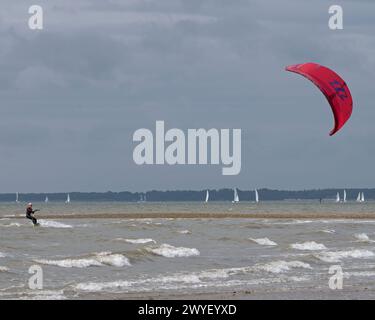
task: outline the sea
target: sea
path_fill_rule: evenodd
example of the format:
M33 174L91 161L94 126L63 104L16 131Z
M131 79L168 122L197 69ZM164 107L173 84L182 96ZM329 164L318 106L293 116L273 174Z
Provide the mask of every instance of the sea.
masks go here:
M375 201L360 203L353 202L341 203L310 201L267 201L258 203L248 202L233 203L227 202L200 203L196 202L138 203L112 202L75 202L68 203L34 203L34 209L39 208L41 212L35 213L41 226L35 227L24 217L25 203L0 203L0 299L201 299L375 299ZM32 286L37 271L40 287ZM211 216L216 213L225 213L224 217Z

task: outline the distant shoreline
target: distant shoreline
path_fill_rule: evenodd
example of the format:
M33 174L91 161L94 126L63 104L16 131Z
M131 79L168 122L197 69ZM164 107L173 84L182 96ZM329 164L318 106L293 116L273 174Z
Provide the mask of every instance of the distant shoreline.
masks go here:
M47 197L49 202L65 202L69 194L71 201L88 202L128 202L132 203L141 202L203 202L206 198L206 192L209 191L209 201L232 201L234 198L234 189L230 188L212 189L209 188L200 190L165 190L167 191L154 190L139 192L122 191L118 192L90 192L30 193L18 193L18 199L16 193L0 193L0 202L15 202L17 198L20 203L31 202L44 202ZM332 202L336 200L338 193L341 200L345 189L347 201L355 201L359 193L363 193L366 201L370 199L375 200L375 188L334 188L320 189L298 190L285 190L262 188L257 189L260 201L301 201L305 200L314 201ZM236 188L240 201L256 201L255 189L251 190L247 190Z

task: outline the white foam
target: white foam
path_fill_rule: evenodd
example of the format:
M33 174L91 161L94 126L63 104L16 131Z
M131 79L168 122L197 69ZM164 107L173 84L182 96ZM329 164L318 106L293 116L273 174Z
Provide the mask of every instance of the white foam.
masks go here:
M196 284L201 282L199 278L194 274L176 274L168 276L161 276L152 278L135 280L121 280L109 282L102 282L96 283L92 282L88 283L81 283L76 285L76 289L84 291L98 291L118 289L125 289L134 287L138 287L143 291L153 290L151 289L156 287L155 286L159 288L164 285L174 283ZM144 287L148 285L148 289Z
M0 258L2 258L6 257L6 254L1 252L0 253Z
M129 266L131 265L128 259L128 258L123 255L119 254L113 254L109 252L107 253L98 253L96 256L99 262L104 263L102 264L118 267Z
M272 273L281 273L285 272L290 271L291 268L295 268L312 269L312 267L307 263L306 263L299 261L285 261L279 260L281 261L273 261L269 263L263 264L259 264L255 266L256 269L261 270Z
M181 290L186 289L213 288L232 287L237 286L246 287L275 283L282 283L290 281L296 282L297 281L307 281L311 279L305 276L303 277L284 277L279 276L277 277L260 278L247 280L229 280L223 281L201 282L194 282L194 279L190 282L161 283L156 285L152 282L146 282L145 284L141 284L137 281L118 281L102 283L83 283L79 284L75 287L77 290L99 292L103 290L107 291L132 292L153 292L156 290Z
M251 280L226 280L228 278L233 275L251 273L258 270L274 273L282 273L288 271L292 268L302 268L311 269L310 265L297 261L286 262L284 261L276 261L268 264L249 267L228 268L220 269L211 269L194 272L183 272L157 276L150 278L143 278L131 280L122 280L107 282L98 282L80 283L75 286L76 290L97 292L100 291L119 290L127 292L134 291L151 291L163 289L175 289L209 287L218 287L240 285L245 284L250 285L266 283L281 282L289 280L294 281L306 281L311 279L305 276L301 277L294 276L287 278L283 278L284 276L273 277L268 279L259 278ZM227 281L219 281L223 279Z
M1 227L21 227L21 224L19 223L11 223L7 224L0 224Z
M153 242L151 243L156 243L156 241L150 238L131 239L130 239L116 238L118 239L114 239L118 241L123 241L133 244L143 244Z
M8 272L9 270L10 269L4 266L0 266L0 272Z
M102 266L106 265L118 267L129 266L131 265L127 257L120 254L113 254L109 252L102 252L86 258L79 258L56 260L45 260L47 259L34 260L38 263L66 268L73 268L71 267L80 268L85 268L93 266Z
M267 238L259 238L257 239L251 238L248 239L250 240L257 243L257 244L267 246L277 246L277 243Z
M264 271L272 273L283 273L289 271L293 268L313 269L308 263L306 263L299 261L273 261L268 263L262 264L257 264L253 266L240 267L236 268L214 269L199 272L197 276L201 279L212 279L227 278L234 275L240 274L244 274L253 273L259 271Z
M73 226L66 224L51 220L38 220L39 224L43 227L54 228L73 228Z
M360 271L356 272L345 272L344 275L345 277L349 278L353 276L356 277L374 277L375 275L375 271Z
M146 248L146 250L153 253L157 255L163 256L168 258L181 257L197 256L201 254L200 253L199 250L195 248L175 247L171 245L167 244L163 244L158 247L154 248Z
M336 231L333 229L322 229L324 230L320 230L320 232L331 234L335 233Z
M309 242L300 243L296 243L291 245L291 246L293 249L302 250L307 250L312 251L319 250L323 250L327 249L325 245L323 244L317 243L314 241L307 241Z
M96 283L92 282L88 283L81 283L76 286L76 289L84 291L100 291L105 290L138 288L138 290L145 291L153 290L155 288L171 288L171 285L177 285L176 289L177 288L181 288L187 285L196 285L201 286L205 284L202 281L206 278L221 278L221 276L216 276L218 271L220 275L220 270L207 270L207 271L187 273L176 273L169 275L163 275L150 278L133 280L121 280L109 282L102 282ZM224 277L225 278L229 277L227 273L223 271Z
M375 241L370 239L366 233L358 233L360 234L355 234L354 236L358 241L363 242L375 242Z
M288 225L301 224L305 224L312 223L315 221L307 220L288 220L287 222L283 222L271 220L265 219L264 222L267 223L277 225Z
M179 230L178 233L183 234L191 234L191 231L186 229L187 230Z
M129 281L114 281L112 282L96 282L80 283L75 286L76 291L77 290L83 291L96 292L111 289L115 289L122 288L130 286L130 285Z
M67 299L64 295L64 294L63 290L59 290L55 291L51 290L29 290L31 291L23 292L21 296L17 297L17 299L22 300L63 300Z
M86 223L84 224L79 224L75 226L77 227L84 228L93 226L91 225Z
M349 258L357 258L355 259L364 258L369 258L374 256L375 255L372 251L359 249L354 249L356 250L339 251L331 252L323 252L316 255L315 256L319 259L325 262L331 263L334 262L341 262L342 259Z
M84 268L92 266L102 266L102 262L101 264L98 260L91 258L83 258L81 259L73 259L53 260L48 260L44 259L34 260L38 263L55 266L66 268L70 268L74 267L77 268Z

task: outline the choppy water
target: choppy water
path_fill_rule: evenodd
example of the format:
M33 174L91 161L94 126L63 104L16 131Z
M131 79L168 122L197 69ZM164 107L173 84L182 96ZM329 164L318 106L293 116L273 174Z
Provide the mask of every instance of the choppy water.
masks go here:
M91 297L104 298L125 298L130 295L139 297L146 296L193 294L206 293L249 292L249 298L280 292L287 296L295 292L301 292L300 299L310 292L315 299L325 297L321 293L331 294L328 284L329 277L328 270L331 265L340 265L344 272L344 292L346 298L366 297L370 299L375 298L375 220L351 219L294 219L292 215L302 212L347 212L352 213L375 212L375 203L368 202L363 204L351 203L341 204L309 202L273 202L256 204L246 203L235 205L227 203L163 203L128 204L124 203L74 203L68 204L37 204L45 215L66 214L67 218L58 220L42 219L40 227L33 228L28 220L14 217L23 214L23 206L15 204L0 204L0 299L71 299ZM173 212L218 212L290 212L290 219L198 219L176 218L171 219L91 219L91 213ZM32 290L28 289L29 267L34 264L41 265L44 273L44 290ZM86 219L70 219L69 214L88 214Z

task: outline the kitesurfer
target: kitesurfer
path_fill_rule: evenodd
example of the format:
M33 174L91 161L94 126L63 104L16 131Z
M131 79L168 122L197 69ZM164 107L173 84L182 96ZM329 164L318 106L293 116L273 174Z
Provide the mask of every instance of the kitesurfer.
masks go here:
M38 225L37 219L34 217L34 213L40 210L33 210L33 206L32 203L28 203L27 207L26 208L26 218L32 220L32 221L34 225Z

